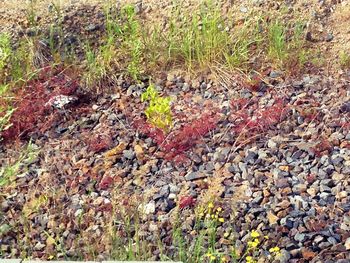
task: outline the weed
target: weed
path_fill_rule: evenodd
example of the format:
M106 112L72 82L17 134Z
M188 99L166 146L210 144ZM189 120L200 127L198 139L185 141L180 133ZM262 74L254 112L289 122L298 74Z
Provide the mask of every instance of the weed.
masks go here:
M12 50L11 46L10 37L6 34L2 33L1 35L0 33L0 73L2 73L8 64L12 55ZM1 74L0 76L1 78Z
M12 126L2 132L2 137L6 140L12 140L18 138L18 137L23 138L30 133L35 131L40 133L50 128L56 117L58 117L58 112L51 108L48 103L52 97L60 95L73 95L77 90L78 86L76 82L70 80L67 76L57 73L61 72L57 69L52 69L48 67L41 71L38 77L27 82L22 88L15 91L14 96L13 103L9 103L11 107L16 109L12 114L9 120Z
M141 73L141 68L143 49L141 34L141 26L139 22L136 17L135 7L131 5L127 5L122 8L121 13L122 17L120 18L125 22L122 27L123 41L124 47L129 55L130 57L127 68L128 73L134 80L138 80Z
M162 129L156 128L150 125L141 119L137 120L133 122L134 126L142 133L153 139L157 143L159 148L164 154L164 158L170 161L179 162L183 162L188 159L185 154L188 150L192 148L198 141L210 131L216 128L219 118L215 110L212 112L203 114L202 116L190 123L183 126L178 130L172 132L166 136L166 133Z
M283 25L278 21L277 21L273 23L272 22L268 30L268 41L269 39L268 48L268 54L273 60L277 60L277 63L281 64L287 57L287 48L286 37L285 26Z
M156 127L168 132L172 124L171 101L170 97L160 97L153 83L147 89L141 96L141 102L149 101L149 105L145 111L146 116L149 122Z
M168 48L169 60L177 63L182 60L186 65L188 70L194 70L198 66L202 68L210 67L218 63L225 61L225 57L229 57L229 45L233 43L229 33L225 29L224 21L219 9L210 1L201 4L200 8L191 15L182 15L186 13L181 13L182 20L179 20L176 16L176 14L182 11L178 9L173 12L174 16L171 21L169 30L166 37L168 40L167 46Z
M0 170L0 187L6 186L7 185L11 183L19 173L20 172L25 172L25 171L28 167L35 159L38 153L38 150L36 146L30 141L23 151L20 154L16 162L13 164L6 166L1 167Z
M350 68L350 53L345 51L341 51L339 54L339 62L341 67L344 68Z
M230 103L233 109L233 114L232 119L234 126L233 130L235 134L239 135L239 138L247 136L252 137L259 134L263 133L267 131L282 121L285 117L288 111L288 109L283 99L281 98L276 98L274 104L264 109L260 109L257 100L240 99L234 100Z

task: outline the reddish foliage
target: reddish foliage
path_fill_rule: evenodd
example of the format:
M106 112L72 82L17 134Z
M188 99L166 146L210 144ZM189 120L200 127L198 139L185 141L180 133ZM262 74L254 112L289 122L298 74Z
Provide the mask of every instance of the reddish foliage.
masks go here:
M333 147L332 145L327 139L323 138L320 142L318 142L316 146L311 149L315 155L316 157L320 157L324 154L329 154Z
M160 149L165 155L166 159L171 161L182 162L187 159L185 155L185 152L192 148L198 141L200 139L207 134L207 133L215 128L219 120L218 116L215 112L203 114L200 118L190 123L185 125L180 129L171 133L167 136L162 130L154 127L149 124L144 120L140 119L134 122L134 126L138 128L140 132L146 135L151 138L156 142Z
M195 199L191 196L184 196L180 198L179 208L182 209L186 208L187 207L193 207L195 205L196 201L196 199Z
M264 109L260 109L258 104L259 100L255 99L250 100L246 99L239 99L231 101L231 107L233 108L234 112L232 116L232 121L234 124L233 130L236 134L253 136L261 133L265 132L270 129L275 125L281 122L285 117L287 113L288 107L286 107L286 104L282 98L276 98L274 104Z
M177 156L181 156L188 150L194 146L197 142L200 139L207 134L207 133L215 128L219 120L218 115L215 112L203 114L200 118L195 120L191 123L184 126L176 133L170 135L166 143L162 147L165 153L168 160L171 160Z
M25 83L24 87L19 88L15 93L15 98L13 106L16 110L12 115L10 121L12 125L10 128L2 133L2 137L7 141L18 138L22 138L32 132L41 132L49 129L54 121L55 119L53 115L56 113L46 104L52 97L59 95L66 95L68 96L74 94L77 90L78 86L77 82L70 80L65 74L60 74L57 70L47 67L41 71L38 77Z
M102 190L105 190L109 188L109 187L113 185L114 179L110 176L105 176L105 178L104 176L99 184L99 188Z
M108 135L99 134L95 136L90 140L88 141L89 149L94 152L97 153L106 150L111 146L112 142L113 142L111 137Z
M155 127L148 123L143 119L138 119L134 121L133 124L141 133L154 140L157 145L161 145L165 140L166 137L164 132L160 129L156 127Z

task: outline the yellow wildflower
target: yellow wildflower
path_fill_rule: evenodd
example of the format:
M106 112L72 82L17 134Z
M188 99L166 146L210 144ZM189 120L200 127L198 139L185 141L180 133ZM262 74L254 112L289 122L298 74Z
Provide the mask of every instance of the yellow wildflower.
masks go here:
M216 210L219 212L223 211L222 210L221 206L220 208L219 206Z
M280 251L280 248L276 246L269 249L270 254L271 253L276 253Z
M209 208L214 208L214 205L211 201L208 205Z
M248 256L246 258L246 262L249 263L254 263L255 262L253 258L254 257Z
M258 242L252 241L248 241L247 243L249 248L255 248L260 244Z
M257 238L261 236L260 235L256 230L253 230L251 233L251 237L253 238Z
M224 221L224 218L219 218L219 220L218 218L219 222L224 223L225 219Z
M230 235L228 232L225 232L224 235L225 239L226 238Z

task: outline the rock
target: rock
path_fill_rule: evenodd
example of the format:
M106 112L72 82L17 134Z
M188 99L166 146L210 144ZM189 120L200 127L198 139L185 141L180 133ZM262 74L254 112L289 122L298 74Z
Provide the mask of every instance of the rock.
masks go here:
M316 257L316 253L306 248L303 248L302 250L302 254L303 258L307 260L311 260L315 258Z
M332 41L334 37L332 33L328 33L326 37L325 36L325 41L328 42Z
M158 226L152 222L151 222L149 226L149 231L152 232L157 232L158 230Z
M155 206L155 201L151 200L153 201L151 201L144 206L143 212L147 215L154 214L155 212L156 204Z
M270 211L267 212L267 217L269 221L269 224L272 225L276 224L279 219L279 218Z
M269 75L271 78L277 78L281 76L282 74L282 72L278 71L271 71Z
M240 12L245 13L249 12L248 11L248 8L246 7L240 7Z
M350 250L350 237L346 239L345 244L345 248L348 250Z
M134 146L134 150L136 154L136 158L139 160L142 160L144 156L144 152L142 147L141 146L137 144L137 145Z
M333 172L332 179L335 183L337 183L344 179L345 177L345 175L337 173L336 171L334 174Z
M174 200L176 199L176 194L172 193L170 193L168 197L169 199Z
M247 165L245 163L241 162L238 164L238 165L242 173L242 177L243 179L247 179L248 175Z
M345 103L341 105L340 110L341 113L349 113L350 111L350 102L345 102Z
M297 233L294 237L295 240L299 242L303 242L307 239L306 238L305 234L301 233Z
M95 31L99 29L99 26L95 24L89 24L86 28L85 27L86 31L90 32Z
M168 197L169 193L169 187L170 186L166 185L164 186L160 189L159 194L160 195L163 197Z
M289 262L289 260L291 256L289 252L284 249L282 249L278 255L277 255L275 259L279 261L281 263L285 263Z
M46 245L39 242L34 246L34 250L39 251L46 247Z
M208 177L203 173L199 172L192 172L188 173L185 177L186 181L192 181Z
M277 188L284 188L289 187L289 183L287 178L284 178L276 180L276 183L275 184Z
M275 149L277 147L277 143L271 139L269 139L268 142L267 146L272 149Z
M135 155L135 152L134 151L130 149L131 150L124 150L123 153L123 157L129 160L130 160L134 159Z

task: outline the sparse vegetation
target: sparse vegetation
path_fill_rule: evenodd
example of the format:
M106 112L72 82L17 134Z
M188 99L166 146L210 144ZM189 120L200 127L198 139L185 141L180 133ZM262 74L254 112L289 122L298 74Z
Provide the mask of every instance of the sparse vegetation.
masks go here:
M177 260L186 263L249 263L297 260L310 261L318 257L325 262L328 256L342 260L346 258L347 223L338 221L350 211L347 192L349 164L349 133L348 70L350 66L348 47L337 47L336 62L326 62L327 53L333 46L342 44L332 39L340 33L328 34L327 23L315 29L313 23L332 13L330 6L339 4L322 3L324 13L310 12L297 1L254 1L246 5L232 1L171 1L156 9L142 1L132 5L127 1L108 1L90 6L86 3L76 8L66 8L62 1L52 1L43 9L40 0L26 1L28 8L16 25L0 37L0 256L30 259L66 260Z
M0 187L3 187L12 183L13 183L17 176L21 175L18 172L25 173L28 168L28 167L35 159L38 153L38 150L36 146L30 141L28 144L19 155L17 159L14 163L3 166L0 169Z

